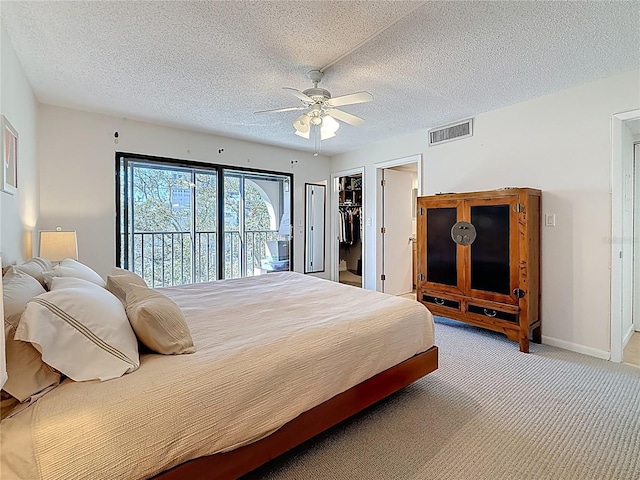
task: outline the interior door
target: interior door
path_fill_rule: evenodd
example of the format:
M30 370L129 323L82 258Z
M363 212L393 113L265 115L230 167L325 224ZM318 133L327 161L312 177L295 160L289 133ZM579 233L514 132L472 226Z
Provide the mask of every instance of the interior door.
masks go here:
M640 332L640 239L640 143L634 144L634 197L633 216L634 220L633 245L632 256L634 273L633 274L632 287L634 294L632 301L632 321L633 327L636 332Z
M412 225L414 205L413 204L413 178L411 172L388 169L383 169L384 184L382 197L383 201L384 228L383 239L383 271L385 278L382 284L384 293L395 295L413 292L413 244Z

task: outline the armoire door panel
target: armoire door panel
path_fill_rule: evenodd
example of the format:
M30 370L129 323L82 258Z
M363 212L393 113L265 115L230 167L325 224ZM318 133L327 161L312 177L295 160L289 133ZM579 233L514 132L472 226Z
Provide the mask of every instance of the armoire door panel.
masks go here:
M427 240L418 244L418 258L423 260L419 263L419 283L422 287L431 288L437 288L450 293L461 293L461 289L464 282L463 270L461 266L462 260L458 246L451 238L451 230L461 214L462 203L458 201L441 202L436 200L425 204L418 203L418 230L422 233L419 235Z
M477 233L475 241L469 246L469 270L468 283L464 286L471 296L498 302L517 304L518 299L514 292L518 285L518 196L511 195L488 199L473 199L466 202L466 209L469 213L469 221L475 228Z
M481 290L509 295L510 289L509 273L510 269L509 260L509 205L491 205L487 206L471 206L471 224L476 228L477 236L475 241L470 247L470 288L476 290Z
M457 222L457 208L426 208L427 237L426 268L427 268L426 281L432 283L437 283L450 286L458 286L457 273L457 245L451 239L449 233L454 224Z

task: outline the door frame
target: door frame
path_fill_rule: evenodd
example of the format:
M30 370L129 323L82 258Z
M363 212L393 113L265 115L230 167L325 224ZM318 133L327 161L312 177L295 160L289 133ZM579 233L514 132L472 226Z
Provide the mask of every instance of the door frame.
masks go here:
M422 196L422 154L415 154L413 155L385 161L373 164L376 168L376 187L375 191L376 217L375 235L376 241L376 283L376 290L382 292L383 288L381 277L383 270L384 244L381 231L383 224L383 198L381 181L383 177L383 170L388 168L417 163L417 182L418 196Z
M339 197L339 177L361 175L362 181L361 223L364 232L361 236L362 252L362 288L364 288L367 267L366 256L366 231L365 227L362 223L366 217L367 208L366 195L366 191L365 166L355 168L331 173L330 202L331 220L330 224L331 234L331 260L330 277L332 281L339 282L339 246L337 233L338 229Z
M629 216L624 210L625 194L624 174L634 167L627 164L624 154L623 128L627 128L625 123L640 119L640 109L612 115L610 128L611 150L610 176L611 196L610 279L610 297L611 301L610 320L610 361L618 363L622 362L625 343L626 332L623 332L623 323L622 312L625 301L633 302L633 298L625 298L625 291L632 291L629 279L625 279L623 273L623 258L633 257L633 241L624 241L624 232L633 231L633 215Z

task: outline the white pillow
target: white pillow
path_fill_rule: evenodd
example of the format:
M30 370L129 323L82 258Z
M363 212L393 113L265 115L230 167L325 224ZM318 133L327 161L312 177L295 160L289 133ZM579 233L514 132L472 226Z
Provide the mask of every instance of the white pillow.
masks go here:
M66 258L62 262L43 274L46 283L50 288L52 278L57 277L71 277L84 279L101 287L106 287L106 283L104 279L89 267L77 261L70 258Z
M40 354L31 344L14 339L14 334L29 300L46 292L41 284L32 276L13 266L7 272L2 279L3 283L4 319L6 365L8 378L2 389L22 402L41 391L60 382L60 375L43 362Z
M31 276L40 282L44 287L45 283L43 273L52 269L53 265L50 260L40 257L33 257L20 265L16 266L17 269Z
M36 349L41 352L43 361L75 381L81 381L98 379L104 381L135 371L139 366L138 344L121 302L107 290L87 281L76 278L54 278L52 282L52 291L40 295L31 299L27 305L15 334L15 338L27 342L31 342Z
M11 266L3 278L3 292L4 314L5 320L14 326L18 325L21 315L25 309L27 304L30 299L45 292L45 290L35 277L25 272L17 266Z

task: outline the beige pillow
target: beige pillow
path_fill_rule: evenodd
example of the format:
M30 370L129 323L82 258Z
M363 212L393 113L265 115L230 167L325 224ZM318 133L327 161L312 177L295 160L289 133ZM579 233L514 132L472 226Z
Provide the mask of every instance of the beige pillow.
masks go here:
M2 389L23 403L33 395L52 385L57 385L60 381L60 375L42 361L41 355L31 344L14 339L15 332L28 301L33 298L46 292L41 284L33 277L15 267L10 267L8 271L3 278L3 301L5 309L4 323L5 335L6 363L8 378Z
M0 394L0 418L3 419L12 411L15 406L19 403L18 400L11 396L3 390L2 390Z
M22 316L15 334L15 338L32 344L41 353L44 362L76 381L99 379L103 381L118 377L135 370L139 367L138 343L121 302L107 290L88 281L77 278L52 278L52 290L30 300Z
M194 353L195 349L192 338L183 313L178 305L171 299L158 291L137 285L131 283L127 292L126 301L126 311L132 326L140 342L153 351L163 354L173 354Z
M136 273L116 267L113 270L111 275L107 276L106 288L120 300L126 306L126 295L130 284L133 284L144 287L148 287L148 286L144 279Z
M44 279L47 285L51 285L52 278L57 277L70 277L83 279L102 287L106 287L106 283L102 277L89 267L77 261L70 258L66 258L61 262L50 270L43 273Z
M33 257L20 265L16 266L17 269L23 272L28 274L40 282L43 286L45 285L44 272L52 269L53 265L51 261L45 258L39 257Z

